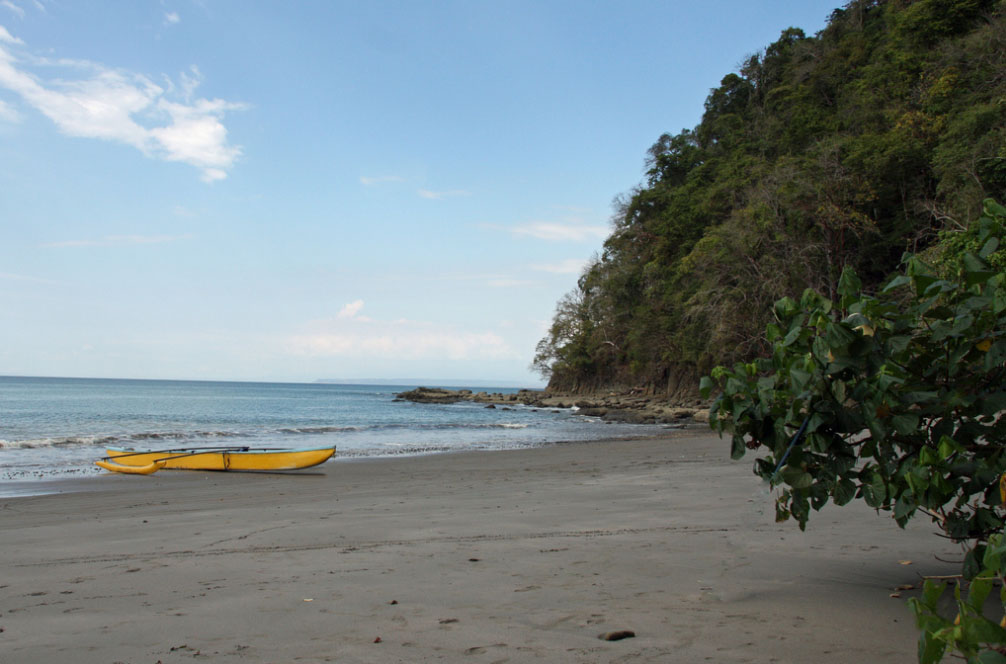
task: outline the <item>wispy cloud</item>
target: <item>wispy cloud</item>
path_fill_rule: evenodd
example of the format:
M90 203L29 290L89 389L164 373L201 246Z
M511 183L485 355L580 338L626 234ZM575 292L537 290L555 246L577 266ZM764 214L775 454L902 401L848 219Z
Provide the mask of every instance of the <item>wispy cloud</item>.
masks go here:
M20 95L23 100L54 122L61 132L70 136L108 140L132 146L151 158L186 163L201 169L204 182L223 180L241 153L241 147L228 144L227 131L222 120L226 112L246 109L243 104L216 99L191 99L192 95L202 79L197 67L182 75L177 91L172 84L167 91L143 75L104 66L96 63L67 60L52 61L27 55L16 57L12 47L24 44L0 25L0 88L6 88ZM46 80L35 71L58 70L58 74ZM171 93L179 91L181 100L170 99Z
M536 282L529 280L525 280L510 278L501 278L499 279L493 279L488 281L487 285L492 288L521 288L535 285Z
M572 224L549 222L537 222L513 227L510 231L517 236L528 236L538 239L556 241L574 241L579 242L596 239L604 239L609 233L608 227L602 226L579 224Z
M352 315L339 315L336 319L315 323L313 331L288 337L286 344L287 351L296 355L316 357L366 357L378 359L405 360L440 358L452 360L487 359L519 359L519 354L512 350L502 337L493 332L471 332L424 322L401 319L393 321L378 321L357 315L363 301L356 301L342 310L353 310Z
M164 24L167 26L178 24L181 20L179 14L176 12L166 12L164 15Z
M610 230L604 226L587 224L576 220L570 221L538 221L512 226L507 226L492 224L483 224L484 228L509 232L516 237L529 237L542 240L553 241L561 241L582 242L590 240L602 239L608 236Z
M52 280L30 276L8 273L0 273L0 280L24 282L36 283L48 285L59 285L59 282Z
M405 182L403 177L392 175L386 176L360 176L359 180L362 185L369 186L386 183L394 183Z
M161 244L190 239L194 236L190 234L183 235L121 235L107 236L101 239L71 240L47 243L40 246L50 248L83 247L110 247L144 245Z
M357 316L364 305L364 300L358 299L344 306L337 315L337 318L342 319L353 319L362 320L364 317Z
M433 191L425 189L420 189L416 191L420 197L431 200L441 200L447 198L470 196L471 192L464 190Z
M530 265L532 270L557 274L581 274L588 264L590 260L582 259L568 259L555 263Z
M23 8L19 6L14 4L11 0L0 0L0 5L9 10L20 18L24 18L25 12Z
M183 71L179 74L180 88L183 99L190 102L192 99L196 90L201 83L202 79L202 73L196 65L191 65L188 72Z
M12 36L6 28L2 25L0 25L0 42L4 42L10 44L22 45L23 41L20 39Z
M19 121L20 117L16 110L4 101L0 100L0 120L13 123Z

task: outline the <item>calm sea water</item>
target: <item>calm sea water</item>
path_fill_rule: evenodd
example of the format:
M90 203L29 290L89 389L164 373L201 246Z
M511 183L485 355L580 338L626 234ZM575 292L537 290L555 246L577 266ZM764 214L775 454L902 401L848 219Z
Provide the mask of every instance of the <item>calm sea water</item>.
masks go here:
M576 415L574 411L522 407L488 409L478 404L429 405L394 401L394 394L416 386L379 386L0 377L0 482L25 481L104 472L93 465L108 446L154 449L222 445L303 448L337 445L337 459L422 454L450 451L530 447L566 441L587 441L613 437L654 435L662 430L658 426L610 424Z

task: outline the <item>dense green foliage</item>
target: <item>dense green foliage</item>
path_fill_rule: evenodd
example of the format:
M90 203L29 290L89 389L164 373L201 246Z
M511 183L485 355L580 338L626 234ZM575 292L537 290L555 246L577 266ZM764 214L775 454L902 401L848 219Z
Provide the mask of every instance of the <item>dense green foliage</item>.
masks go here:
M948 649L970 664L1006 664L1006 639L1005 618L999 624L985 616L987 599L998 584L1000 603L1006 610L1006 538L999 534L990 536L981 561L981 570L970 582L966 596L962 592L960 582L954 585L954 607L957 612L953 619L940 613L940 601L949 584L930 579L924 580L922 597L908 599L921 632L918 645L918 661L922 664L934 664L942 660Z
M811 288L834 301L843 269L854 267L867 289L874 289L895 269L904 251L920 252L943 242L965 247L970 220L977 217L986 196L1006 201L1006 2L1002 0L856 0L833 13L826 28L812 38L791 27L762 52L748 58L738 73L728 74L706 100L702 121L696 128L660 137L648 153L646 183L618 199L613 231L599 256L580 278L576 289L560 302L550 331L538 346L534 366L550 377L553 388L568 390L644 384L660 389L684 375L696 377L716 364L765 355L771 346L764 333L775 300Z
M876 295L863 294L861 281L849 267L843 272L837 286L837 303L808 288L798 302L786 297L777 302L766 335L772 344L772 354L728 368L718 367L703 382L703 391L720 390L711 410L713 427L732 436L732 456L739 459L749 449L765 448L768 453L755 461L755 472L774 486L782 487L775 504L779 521L794 517L803 529L812 513L830 502L841 505L858 498L875 509L889 512L901 527L916 513L927 514L946 537L964 546L963 576L972 582L968 599L962 601L957 587L957 621L938 615L939 586L931 583L913 605L922 632L919 661L938 662L947 647L969 658L981 656L980 662L1006 662L993 648L1006 647L1006 629L984 616L984 602L992 588L993 577L1002 577L1003 534L1006 512L1006 272L994 266L1006 257L1006 208L987 199L982 217L973 225L977 249L943 254L944 268L939 271L912 255L906 259L904 273L892 278Z
M787 297L778 301L766 333L773 345L772 354L728 368L718 367L703 382L704 391L721 390L710 413L714 427L732 436L732 456L740 459L748 448L766 447L770 453L756 462L756 472L772 484L785 485L776 506L779 519L795 517L803 528L811 511L831 501L843 505L859 495L872 507L890 511L902 526L918 509L930 514L952 540L979 542L1003 528L997 480L1006 470L1006 356L1006 273L992 269L988 258L1006 253L998 248L1006 223L1006 209L990 200L980 221L982 250L961 255L958 273L945 279L915 256L907 260L905 273L894 278L876 295L863 295L859 278L848 268L839 279L837 303L808 288L799 302Z

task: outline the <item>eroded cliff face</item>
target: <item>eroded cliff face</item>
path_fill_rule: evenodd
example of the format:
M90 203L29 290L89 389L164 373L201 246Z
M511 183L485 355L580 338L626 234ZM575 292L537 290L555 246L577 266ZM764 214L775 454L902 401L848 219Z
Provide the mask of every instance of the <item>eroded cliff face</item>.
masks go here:
M603 376L585 377L559 373L553 374L545 391L549 395L601 396L610 395L642 396L649 397L678 406L696 406L702 403L699 392L700 373L693 364L679 364L664 370L658 375L641 376L625 375L615 377Z

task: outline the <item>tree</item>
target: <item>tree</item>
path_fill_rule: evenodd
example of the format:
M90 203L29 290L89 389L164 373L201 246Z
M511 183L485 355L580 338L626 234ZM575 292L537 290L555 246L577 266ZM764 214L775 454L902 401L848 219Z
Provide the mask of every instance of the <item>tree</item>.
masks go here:
M944 256L943 274L914 256L906 256L902 272L873 295L864 293L859 278L848 268L840 278L838 303L807 289L799 302L785 297L775 304L776 322L768 326L767 337L773 342L772 355L729 368L719 367L701 382L707 397L715 387L721 391L710 412L713 428L732 437L731 456L741 458L748 449L766 448L769 454L755 461L755 473L781 489L775 502L778 520L795 519L804 530L812 512L831 502L841 506L857 498L879 511L889 512L902 528L917 512L929 516L943 534L964 548L963 578L976 579L985 570L1002 577L1006 504L1006 274L999 268L1005 252L999 247L1006 234L1006 207L987 199L983 216L973 225L977 249ZM957 595L963 628L947 630L947 623L935 613L940 588L930 583L923 600L914 604L921 628L920 661L938 662L947 644L969 658L988 651L979 662L997 661L994 649L1006 646L1006 629L982 616L983 601L992 586L981 582L967 603Z
M792 27L710 90L701 122L694 128L660 136L645 156L643 182L616 200L610 237L577 288L589 322L572 337L548 335L539 348L550 358L538 366L557 379L552 388L617 389L626 385L661 388L661 378L677 371L697 376L717 365L757 356L769 345L764 333L774 301L811 287L835 301L843 268L854 268L868 291L876 290L897 266L905 250L922 254L941 241L941 234L963 230L980 212L983 199L1006 196L1006 0L853 0L833 13L826 28L812 37Z

